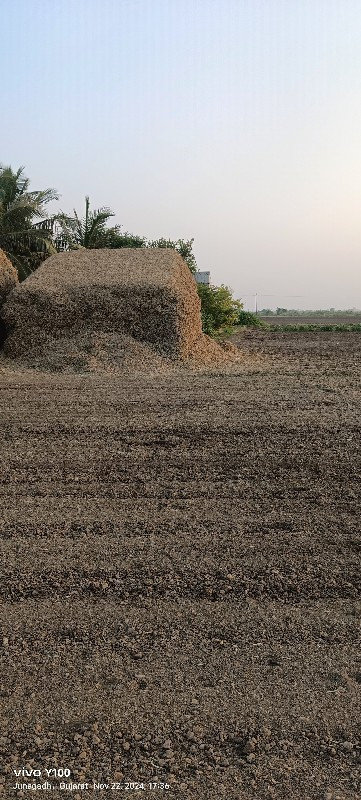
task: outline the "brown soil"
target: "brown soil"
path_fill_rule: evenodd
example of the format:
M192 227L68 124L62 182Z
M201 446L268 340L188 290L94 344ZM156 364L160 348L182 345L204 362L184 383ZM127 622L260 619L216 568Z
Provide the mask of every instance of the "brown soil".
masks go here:
M13 768L71 768L73 782L169 781L170 790L133 790L128 796L146 798L168 796L183 800L358 800L360 783L360 583L360 335L349 333L268 334L257 332L238 335L235 340L246 354L237 366L194 374L184 371L153 374L51 374L22 368L3 359L0 380L0 409L3 429L0 527L3 551L1 649L3 718L0 739L5 797L15 797ZM24 791L22 797L83 798L100 796L100 792L55 789L50 793ZM125 796L108 790L102 797Z
M345 315L315 316L268 316L260 317L265 323L273 325L307 325L311 324L316 325L344 325L361 324L361 314L356 313L351 315L343 314Z

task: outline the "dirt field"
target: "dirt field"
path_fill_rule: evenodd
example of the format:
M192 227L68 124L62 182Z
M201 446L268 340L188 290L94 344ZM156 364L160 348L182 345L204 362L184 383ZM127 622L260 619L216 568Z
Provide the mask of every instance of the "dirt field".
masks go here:
M361 314L348 315L346 314L342 316L337 315L325 317L327 316L276 316L272 317L268 316L259 316L265 322L272 325L306 325L310 324L325 325L342 325L361 324Z
M180 800L359 800L360 796L360 565L361 385L360 334L345 333L254 333L239 334L234 341L249 354L243 365L227 372L136 377L41 374L0 369L0 410L2 426L1 531L2 538L1 691L3 718L0 734L1 760L5 767L3 796L65 798L174 797ZM89 789L16 792L13 768L70 768L68 781L89 783ZM125 781L144 782L146 789L92 791L93 781L123 785ZM149 789L148 782L169 782L171 789Z

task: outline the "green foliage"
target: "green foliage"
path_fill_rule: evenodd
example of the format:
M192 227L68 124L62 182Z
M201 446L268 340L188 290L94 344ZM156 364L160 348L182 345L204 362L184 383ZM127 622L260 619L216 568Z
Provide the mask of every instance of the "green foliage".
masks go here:
M107 227L108 220L115 214L108 208L103 208L97 211L89 211L89 197L85 198L85 216L80 219L74 208L74 217L69 216L62 213L53 218L53 222L59 229L54 239L57 250L85 248L119 248L128 247L171 248L177 251L185 261L193 274L197 269L195 257L192 251L194 239L188 240L179 239L175 241L163 238L155 240L147 240L146 237L135 235L128 232L121 232L121 225Z
M58 198L56 191L52 189L29 192L29 179L24 176L24 168L21 167L14 173L10 167L0 166L0 247L18 270L20 279L23 279L36 269L47 256L63 250L86 248L117 248L130 247L173 248L182 256L192 273L196 272L197 264L192 250L194 239L188 240L179 239L175 241L163 238L155 240L148 240L144 237L121 231L121 225L108 226L109 220L115 213L107 207L91 211L89 197L85 197L85 215L81 218L74 209L72 216L61 212L48 218L44 209L47 203Z
M0 247L6 254L18 272L20 281L25 278L40 265L42 261L55 251L51 236L51 226L47 220L45 206L51 201L58 199L58 194L53 188L40 191L29 191L29 179L24 176L24 167L20 167L15 173L10 166L0 165Z
M106 247L111 248L127 248L146 247L146 238L132 234L128 232L121 232L120 229L122 227L117 225L113 228L108 229L107 242Z
M267 329L273 332L326 332L330 331L337 332L361 332L361 323L349 324L329 324L323 325L310 323L312 324L288 324L284 325L280 324L271 324L267 325Z
M204 332L212 337L222 330L231 328L237 324L240 312L243 307L241 301L233 298L231 289L223 284L219 287L198 283L197 288L201 301L201 307L202 327Z
M88 195L85 199L85 216L80 219L74 208L74 217L66 215L62 212L53 218L58 227L59 231L55 238L55 244L58 250L86 248L90 249L107 247L109 240L116 229L111 229L107 228L108 220L115 214L108 208L102 208L95 211L90 211L90 203Z
M250 327L265 327L265 325L262 321L256 314L242 309L239 313L237 323L238 325Z
M278 308L276 311L269 309L262 309L258 312L261 317L268 316L273 316L302 317L315 317L346 316L346 315L351 317L355 315L359 315L361 312L354 308L352 309L339 310L334 308L313 310L295 309L282 309Z
M161 238L160 239L148 241L146 246L157 248L173 248L179 253L187 264L190 270L194 274L197 270L197 266L195 257L192 250L194 239L188 240L184 240L180 239L176 241L173 241L169 239Z

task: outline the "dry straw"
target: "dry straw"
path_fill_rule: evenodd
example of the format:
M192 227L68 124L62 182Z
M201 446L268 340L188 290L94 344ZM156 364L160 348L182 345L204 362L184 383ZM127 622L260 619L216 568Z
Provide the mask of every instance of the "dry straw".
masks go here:
M2 250L0 248L0 307L11 290L15 287L18 282L17 272L10 261Z
M58 370L73 368L95 370L102 367L149 370L170 367L178 363L200 365L228 361L235 357L233 351L225 350L202 333L199 299L194 279L183 259L172 249L127 249L78 250L55 255L46 260L37 270L10 294L1 312L9 334L5 344L5 352L8 356L26 360L29 365Z

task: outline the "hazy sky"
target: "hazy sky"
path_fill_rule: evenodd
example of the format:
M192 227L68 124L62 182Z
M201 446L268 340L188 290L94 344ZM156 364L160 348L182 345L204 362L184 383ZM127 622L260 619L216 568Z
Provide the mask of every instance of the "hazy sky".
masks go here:
M14 168L24 164L33 188L57 187L62 199L54 208L83 211L85 193L90 195L91 207L110 206L126 230L149 237L192 238L199 269L210 269L213 283L229 285L250 306L256 290L262 307L361 307L361 0L1 0L1 162Z

